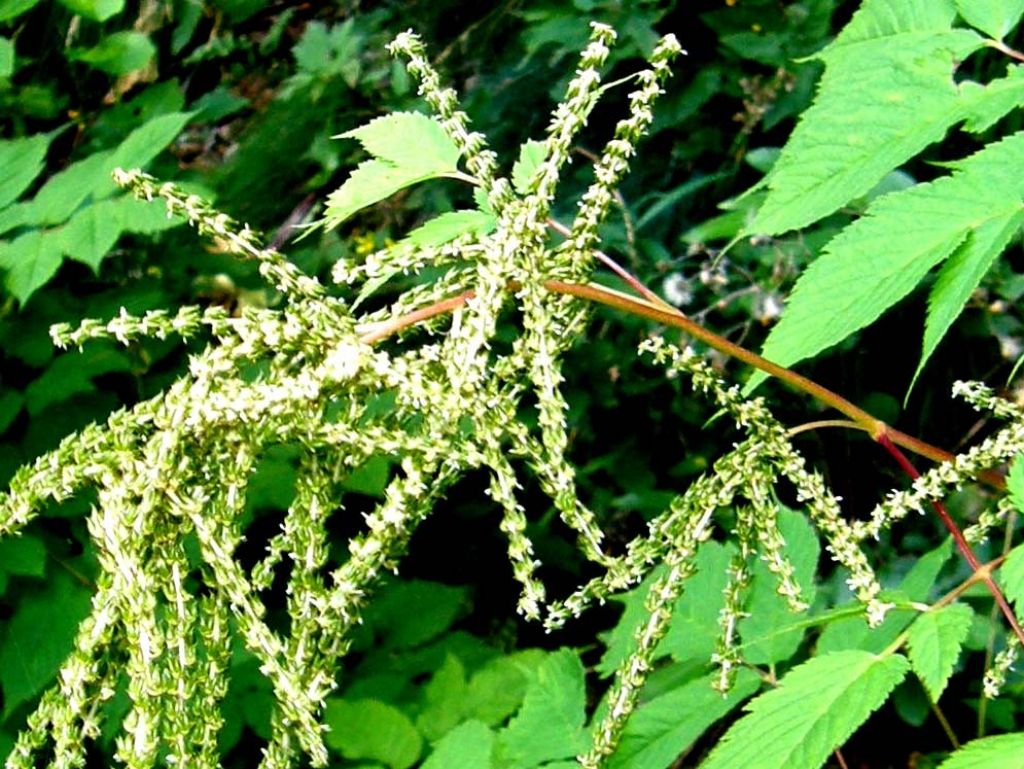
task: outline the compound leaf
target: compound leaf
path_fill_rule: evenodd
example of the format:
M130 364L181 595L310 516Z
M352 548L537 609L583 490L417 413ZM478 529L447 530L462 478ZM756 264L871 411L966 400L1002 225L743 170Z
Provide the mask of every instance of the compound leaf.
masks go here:
M781 681L778 688L760 695L745 707L747 714L733 725L702 765L702 769L734 769L739 766L754 769L818 769L834 749L842 745L861 723L880 706L905 676L910 664L902 655L878 656L867 652L851 650L815 657L790 671Z
M769 193L749 231L773 235L810 224L872 189L888 172L944 136L948 128L962 117L959 92L952 78L955 63L985 43L981 37L969 30L951 28L956 11L951 0L867 0L834 42L817 55L826 65L814 103L803 115L766 180Z
M929 317L931 330L926 343L929 354L961 306L955 306L968 282L979 273L977 265L993 258L1006 245L1007 232L1019 218L1024 207L1024 179L1014 171L1024 163L1024 133L1017 133L955 164L953 175L881 197L868 210L865 216L838 234L798 280L780 323L772 330L764 346L764 357L786 366L820 352L866 326L910 292L932 268L973 237L964 261L971 271L956 274L956 286L949 275L944 279ZM752 390L764 377L755 375L747 387Z
M951 675L971 625L973 613L969 607L963 604L954 604L936 610L923 613L910 627L908 641L910 663L927 690L933 702L938 701Z
M971 741L948 757L939 767L939 769L1024 769L1024 733L1014 733L982 738Z

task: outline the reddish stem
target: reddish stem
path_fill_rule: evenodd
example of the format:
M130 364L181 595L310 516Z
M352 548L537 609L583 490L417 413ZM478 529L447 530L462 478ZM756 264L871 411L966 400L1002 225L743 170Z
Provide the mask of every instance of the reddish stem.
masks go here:
M931 503L944 525L951 534L958 549L970 566L974 573L979 574L1019 640L1024 644L1024 632L1007 600L993 578L989 570L985 569L977 558L963 534L942 503L934 499ZM875 437L876 441L886 449L911 479L915 480L919 478L920 474L906 456L884 432Z

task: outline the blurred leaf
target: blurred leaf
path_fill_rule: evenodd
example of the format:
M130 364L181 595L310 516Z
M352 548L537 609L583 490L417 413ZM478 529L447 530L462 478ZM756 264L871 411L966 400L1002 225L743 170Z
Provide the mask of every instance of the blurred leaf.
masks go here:
M520 707L532 673L547 655L539 649L525 649L506 656L499 657L489 662L471 676L466 694L465 713L491 726L497 726Z
M584 751L589 743L589 736L584 728L586 702L583 667L576 653L566 648L549 655L531 675L525 694L521 710L499 734L499 752L503 767L510 769L531 769L540 763L574 756Z
M15 70L15 49L13 44L9 38L0 36L0 79L10 78L13 74Z
M44 585L35 590L28 590L22 595L0 643L0 683L4 696L3 718L8 718L21 704L33 699L52 683L60 666L71 651L79 622L88 615L90 604L90 592L63 570L55 570Z
M122 12L125 4L124 0L59 0L60 3L73 12L93 21L102 22Z
M156 55L156 47L146 35L133 31L121 31L105 36L99 44L89 49L70 49L67 54L70 59L83 62L95 68L116 76L126 75L146 66Z
M7 430L20 412L24 402L24 398L21 392L14 390L7 389L0 392L0 434Z
M46 547L42 540L31 534L24 534L14 537L10 537L0 540L0 571L9 575L39 577L44 577L45 571L47 554Z
M437 670L423 689L424 699L422 712L416 717L416 725L422 735L430 742L435 742L452 729L464 719L466 711L468 688L465 668L455 655L448 655L441 667Z
M18 198L43 169L48 147L55 134L36 134L29 137L10 140L0 140L0 166L4 171L0 178L0 208L7 206Z
M466 588L416 580L403 580L392 583L380 592L364 613L364 621L377 633L383 637L381 647L388 649L410 648L420 645L436 637L448 629L463 610L467 593Z
M131 371L132 361L124 351L108 343L90 345L82 353L70 352L56 357L43 374L29 384L25 391L25 402L28 412L34 417L52 404L61 402L79 393L92 392L96 389L92 382L93 378L107 373Z
M972 740L953 753L940 765L939 769L1024 769L1024 733L998 735Z
M1013 460L1006 478L1006 487L1011 500L1018 512L1024 512L1024 455L1018 454Z
M459 725L438 741L430 755L420 769L489 769L493 766L492 757L495 741L495 735L484 723L470 720Z
M57 271L63 258L61 238L52 234L36 230L32 230L11 241L0 241L0 268L6 271L4 278L4 287L12 295L24 304L38 288L45 284Z
M1024 10L1024 0L956 0L957 12L968 24L984 32L996 40L1002 40L1018 23Z
M0 22L4 22L17 17L31 9L38 4L39 0L0 0Z
M394 769L406 769L414 764L420 756L422 748L422 739L410 720L400 710L379 701L367 700L349 701L337 698L328 698L324 713L324 721L330 728L325 737L326 743L346 758L377 760Z

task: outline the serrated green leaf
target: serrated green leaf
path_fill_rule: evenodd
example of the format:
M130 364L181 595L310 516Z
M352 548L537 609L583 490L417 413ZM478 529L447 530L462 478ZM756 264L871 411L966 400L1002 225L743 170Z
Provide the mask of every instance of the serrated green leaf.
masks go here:
M910 664L900 655L879 656L861 651L847 651L815 657L790 671L780 682L779 687L756 698L745 707L747 714L733 725L702 765L700 769L818 769L834 749L840 746L884 701L906 674Z
M731 711L760 688L761 681L753 671L745 669L740 671L734 686L724 697L712 688L715 675L691 681L640 706L627 722L619 747L609 760L609 769L664 769L672 764L708 727Z
M944 136L948 128L962 117L958 91L951 77L956 63L984 44L983 39L971 30L950 29L956 13L951 0L867 0L832 44L816 55L826 66L814 103L802 116L767 179L769 195L750 228L751 233L776 234L808 225L869 191L884 175Z
M493 230L496 225L496 219L493 215L474 209L447 212L440 214L409 233L396 247L409 246L421 247L440 246L460 236L470 234L486 234Z
M1014 459L1010 466L1006 479L1006 488L1012 502L1018 512L1024 512L1024 454L1018 454Z
M89 49L70 49L67 54L70 59L82 62L111 75L120 76L129 74L146 66L156 56L156 47L146 34L134 31L126 30L104 36L99 44Z
M412 175L439 175L456 172L460 153L439 122L419 112L396 112L377 118L366 124L333 138L355 138L375 158L405 169Z
M888 647L910 622L918 616L918 612L907 609L891 609L880 627L871 628L863 617L843 618L830 623L824 630L818 640L817 649L819 654L844 650L857 649L878 653ZM895 591L883 591L884 595L898 596L908 601L927 601L940 571L950 557L952 550L951 538L947 538L941 544L918 559Z
M964 129L973 132L981 132L987 130L1001 118L1024 103L1024 65L1012 65L1006 76L992 81L984 85L970 81L961 84L961 100L966 117Z
M938 701L951 675L971 625L973 612L966 604L953 604L933 611L924 612L910 627L908 639L909 660L914 671L925 686L933 702Z
M1001 566L999 572L999 582L1006 596L1019 610L1024 608L1024 544L1015 547L1010 551Z
M56 570L39 590L24 593L10 620L0 645L0 682L4 697L3 718L7 717L21 705L39 695L54 679L60 666L71 651L79 622L87 616L90 604L90 592L64 571Z
M34 292L48 281L57 271L63 259L63 256L59 234L37 231L29 231L12 241L0 241L0 269L5 271L3 278L4 288L24 305Z
M471 720L459 725L439 740L428 758L420 769L489 769L493 766L492 757L495 741L495 734L483 723Z
M763 355L784 367L819 353L876 320L882 313L912 291L931 268L948 257L971 236L978 234L978 248L986 254L1005 245L1005 238L999 237L1024 207L1024 177L1015 172L1024 162L1024 133L1017 133L954 164L954 174L879 198L870 207L866 215L838 234L798 280L783 316L766 341ZM755 375L748 385L748 392L764 378Z
M980 225L968 234L966 241L946 260L939 272L929 297L921 357L911 381L911 389L930 357L954 321L962 311L970 297L995 260L1024 223L1024 207L1000 217L995 218Z
M124 0L58 0L61 4L73 12L91 20L101 22L109 19L123 11L125 4Z
M1024 769L1024 733L1015 733L981 738L971 741L953 753L937 769Z
M347 759L367 759L379 761L392 769L407 769L417 761L422 751L422 738L407 716L395 707L379 701L369 699L352 701L336 698L329 698L324 709L324 721L330 729L325 736L325 742Z
M60 230L62 237L62 251L70 258L85 264L92 268L94 273L98 273L100 262L116 243L122 232L122 222L119 209L115 201L105 200L93 205L87 206L78 211Z
M1024 10L1024 0L956 0L957 12L970 25L984 32L996 40L1002 40L1018 22Z
M529 193L529 185L534 173L546 157L546 147L544 142L533 140L529 140L520 146L519 156L512 169L512 182L515 190L522 195Z
M383 160L372 160L361 163L342 185L328 196L324 220L328 231L339 225L361 209L385 199L404 188L423 181L434 178L443 174L400 167Z
M780 634L779 629L805 616L806 612L795 614L791 612L785 599L778 594L778 580L768 569L765 563L759 560L753 565L751 586L746 608L748 616L741 620L738 627L743 643L743 658L754 664L769 664L784 661L793 655L799 647L805 631L801 628ZM794 568L794 578L801 588L804 600L809 604L813 603L815 594L814 577L820 553L820 543L814 530L804 515L782 507L779 512L779 529L786 543L785 552Z
M38 134L28 137L10 140L0 140L0 166L4 171L0 178L0 208L5 207L16 200L38 175L42 171L49 145L55 134Z
M586 749L589 739L584 727L586 701L583 666L575 652L565 649L550 654L532 674L524 697L522 709L499 734L499 752L505 769L530 769L543 762L572 757Z

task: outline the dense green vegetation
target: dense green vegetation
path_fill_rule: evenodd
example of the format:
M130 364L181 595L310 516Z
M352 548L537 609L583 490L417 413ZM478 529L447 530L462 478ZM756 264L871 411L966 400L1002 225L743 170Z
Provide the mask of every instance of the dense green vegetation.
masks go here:
M602 765L618 769L857 766L995 768L1020 755L1021 682L1012 672L1020 630L1007 626L1024 595L1024 550L1014 549L1024 497L1024 416L1019 409L1022 184L1020 0L727 1L581 0L575 2L271 4L265 1L0 0L0 479L8 489L0 500L0 747L12 765L217 765L550 769ZM462 136L447 85L498 160ZM696 358L648 337L695 344ZM805 374L770 370L751 351ZM874 739L897 722L904 739Z

